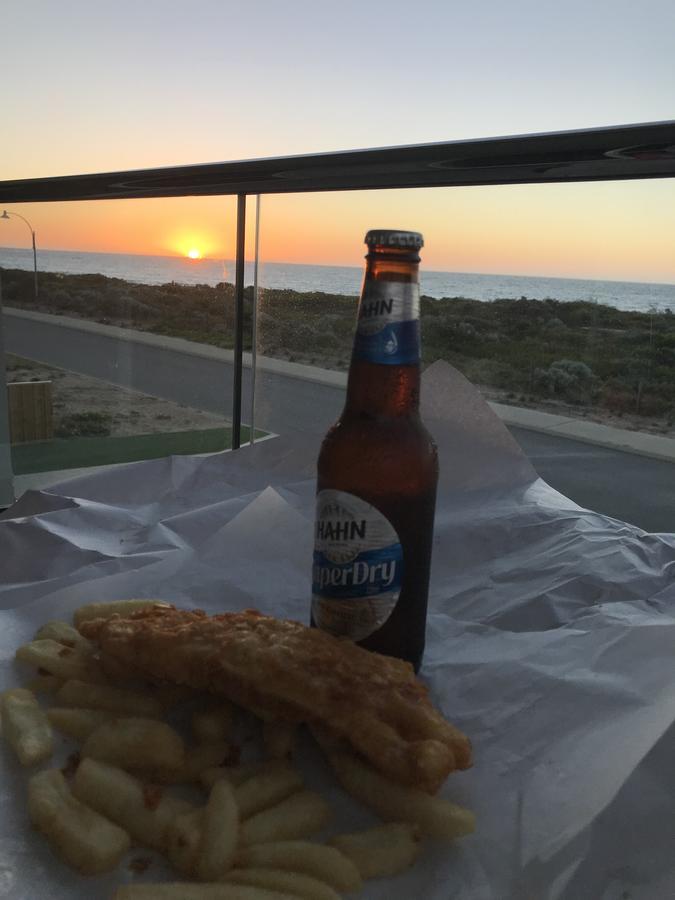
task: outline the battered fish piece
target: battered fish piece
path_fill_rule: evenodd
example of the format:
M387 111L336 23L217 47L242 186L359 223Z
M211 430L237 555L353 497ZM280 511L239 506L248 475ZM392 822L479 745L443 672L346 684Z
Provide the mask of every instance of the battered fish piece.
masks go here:
M276 619L251 610L210 616L201 611L182 611L169 606L157 606L128 616L86 621L79 628L82 635L99 643L104 668L111 672L123 670L156 681L166 681L223 695L233 702L277 719L323 727L336 737L344 738L381 773L400 783L435 793L451 771L471 766L471 747L468 738L444 719L429 700L427 688L416 677L409 663L362 649L353 643L292 621Z

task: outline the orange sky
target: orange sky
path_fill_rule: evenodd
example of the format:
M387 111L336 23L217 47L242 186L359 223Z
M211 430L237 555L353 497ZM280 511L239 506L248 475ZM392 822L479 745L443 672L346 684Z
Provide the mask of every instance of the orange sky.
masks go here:
M261 262L362 265L364 234L370 227L400 227L423 231L426 243L422 262L428 269L671 282L675 284L675 254L671 240L675 231L675 179L636 182L614 182L561 185L530 185L288 195L271 195L261 199ZM213 197L14 205L7 208L25 216L36 230L38 248L185 256L193 248L210 257L230 259L234 256L236 225L236 200L232 197ZM0 220L0 246L29 247L30 236L24 222ZM254 198L248 200L247 258L253 258Z
M340 9L311 0L238 4L202 0L194 10L171 0L116 0L115 12L90 0L35 0L10 4L2 22L4 81L0 179L16 179L555 131L664 120L673 116L675 5L672 0L653 0L645 4L567 0L564 5L523 0L461 4L438 0L389 0L386 9L356 0L341 0ZM364 231L372 226L416 228L425 234L424 266L442 270L578 276L675 282L675 181L441 189L265 197L262 205L262 260L362 265ZM233 198L32 205L23 210L36 229L39 248L168 254L198 249L208 256L233 257L235 234ZM0 245L26 246L31 240L23 223L0 221Z

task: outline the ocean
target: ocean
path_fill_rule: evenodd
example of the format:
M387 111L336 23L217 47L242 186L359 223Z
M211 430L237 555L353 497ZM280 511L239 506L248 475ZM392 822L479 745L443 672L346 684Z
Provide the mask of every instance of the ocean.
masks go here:
M626 310L649 311L675 310L675 284L589 280L579 279L432 271L421 268L421 291L425 295L440 299L446 297L463 297L486 301L502 298L556 299L562 301L586 300ZM216 284L223 281L234 281L234 261L209 259L194 260L178 257L43 250L38 250L38 270L71 274L97 273L140 283L159 284L173 281L186 284ZM359 294L362 277L361 267L265 263L259 266L258 283L261 287L288 288L303 292L314 291L352 295ZM0 266L33 270L32 250L0 248ZM252 284L254 276L253 263L246 262L245 284Z

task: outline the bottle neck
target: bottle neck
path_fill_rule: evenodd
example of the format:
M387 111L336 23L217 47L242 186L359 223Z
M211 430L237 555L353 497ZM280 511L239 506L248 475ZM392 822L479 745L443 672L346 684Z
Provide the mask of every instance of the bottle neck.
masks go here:
M346 414L398 417L408 415L417 415L419 406L420 369L419 317L419 257L415 251L388 249L370 252L366 258L366 269L359 307L356 332L347 388Z

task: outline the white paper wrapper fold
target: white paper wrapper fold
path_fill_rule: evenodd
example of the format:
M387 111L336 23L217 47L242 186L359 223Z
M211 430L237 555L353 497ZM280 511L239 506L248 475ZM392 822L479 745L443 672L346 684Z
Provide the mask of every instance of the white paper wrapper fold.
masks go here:
M439 444L442 474L438 500L426 654L422 675L445 714L471 737L475 750L475 768L450 777L443 793L477 811L478 832L452 847L429 843L418 866L396 879L367 884L363 897L438 900L661 900L675 896L675 536L655 535L578 507L541 481L508 433L472 386L448 365L436 363L424 375L424 418ZM237 452L199 458L184 457L134 464L64 482L48 492L29 492L0 520L0 642L3 687L19 683L25 676L13 662L14 651L45 620L69 616L81 603L129 597L156 597L214 612L249 607L307 622L309 606L316 440L280 437ZM110 898L114 885L133 878L125 868L107 877L86 880L68 872L27 825L24 774L4 748L0 829L0 898ZM304 750L311 778L337 805L336 830L351 829L372 820L343 796L310 747ZM157 861L142 880L162 880L170 875Z

